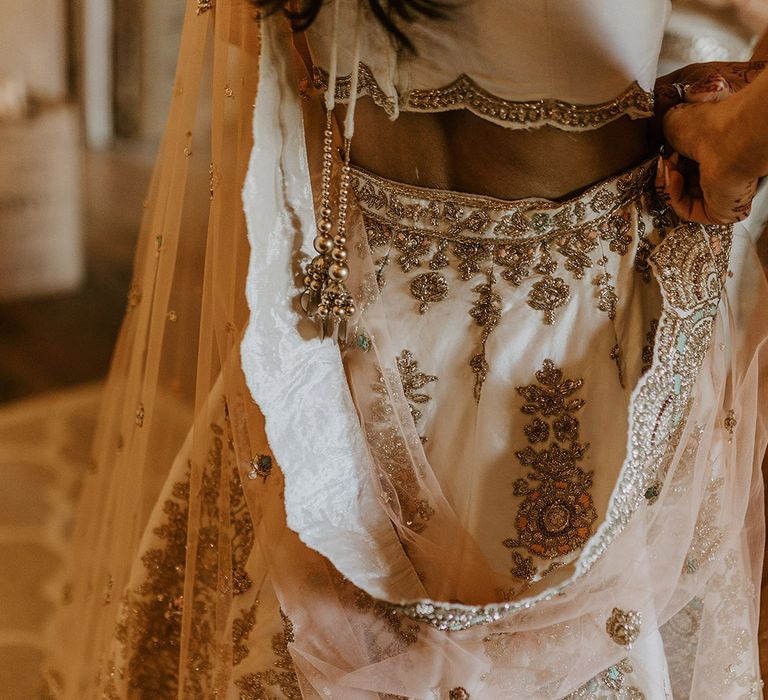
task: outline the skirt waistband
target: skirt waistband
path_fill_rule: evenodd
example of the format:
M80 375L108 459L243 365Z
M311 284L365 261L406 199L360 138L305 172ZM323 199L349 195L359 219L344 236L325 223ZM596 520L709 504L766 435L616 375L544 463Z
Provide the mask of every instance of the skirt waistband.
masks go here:
M628 204L637 200L652 184L656 160L650 159L637 166L590 187L579 195L562 202L538 198L511 200L408 185L389 180L355 166L351 168L353 191L367 221L385 223L390 227L421 230L426 235L457 239L468 237L532 243L552 239L585 227L594 228L605 222Z

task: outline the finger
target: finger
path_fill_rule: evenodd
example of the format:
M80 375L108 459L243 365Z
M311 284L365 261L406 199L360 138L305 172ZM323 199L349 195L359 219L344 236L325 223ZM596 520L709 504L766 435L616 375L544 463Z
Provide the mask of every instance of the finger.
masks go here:
M689 103L718 102L725 99L733 94L731 87L727 80L721 74L712 74L705 79L686 86L684 91L685 101Z
M663 129L666 140L674 150L698 162L695 151L697 140L697 121L695 117L699 111L707 108L706 104L681 104L669 110L664 118Z
M684 176L673 165L665 160L663 177L667 203L681 220L707 224L715 223L711 219L702 199L693 197L686 191Z

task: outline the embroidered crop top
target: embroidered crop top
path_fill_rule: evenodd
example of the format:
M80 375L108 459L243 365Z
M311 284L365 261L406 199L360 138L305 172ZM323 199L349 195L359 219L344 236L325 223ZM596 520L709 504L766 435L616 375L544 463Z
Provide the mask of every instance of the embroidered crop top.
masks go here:
M336 100L344 101L350 98L353 64L358 56L357 95L367 94L394 119L399 111L434 112L463 108L507 128L531 128L547 124L566 130L595 129L625 114L637 119L652 114L654 81L662 37L669 10L669 0L463 0L450 9L447 20L420 19L404 27L417 52L396 51L389 36L372 16L365 1L339 0L325 4L307 35L316 86L326 90L336 56Z

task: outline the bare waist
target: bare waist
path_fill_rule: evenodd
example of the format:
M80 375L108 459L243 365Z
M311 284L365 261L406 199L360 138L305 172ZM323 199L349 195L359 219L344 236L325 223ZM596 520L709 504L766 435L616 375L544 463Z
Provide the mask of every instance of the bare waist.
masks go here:
M392 180L423 187L458 191L512 200L533 197L563 199L640 162L648 156L647 122L624 117L592 131L568 132L549 127L528 131L504 129L463 110L431 114L401 113L397 120L392 121L368 99L361 99L357 106L355 135L352 145L352 161L359 166Z

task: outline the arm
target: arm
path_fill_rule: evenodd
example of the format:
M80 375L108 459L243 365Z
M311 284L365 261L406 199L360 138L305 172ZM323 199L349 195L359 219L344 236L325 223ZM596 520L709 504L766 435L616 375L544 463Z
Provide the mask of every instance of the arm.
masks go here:
M664 118L664 135L676 153L660 164L657 185L680 218L703 223L729 223L744 219L749 213L759 178L768 174L768 71L763 70L753 82L737 93L722 101L696 104L682 104L670 110ZM698 188L684 172L679 154L699 164Z

